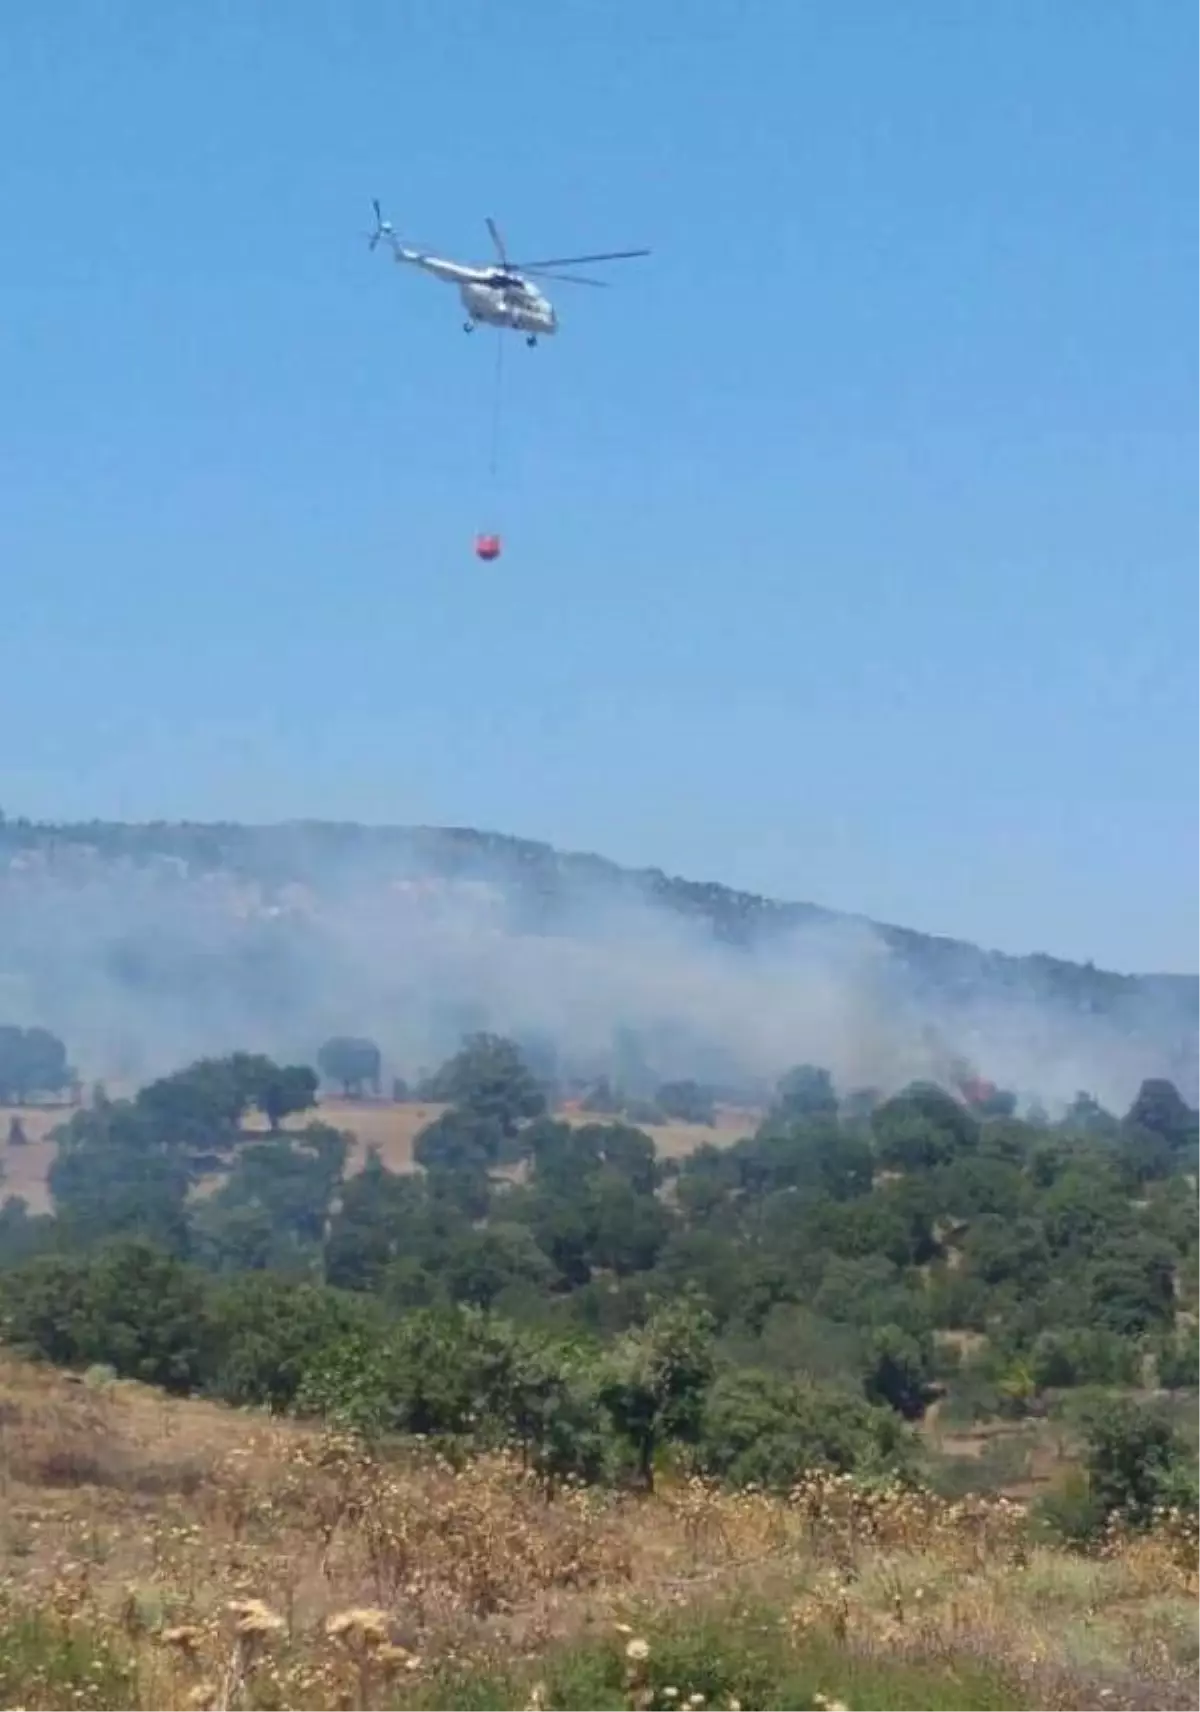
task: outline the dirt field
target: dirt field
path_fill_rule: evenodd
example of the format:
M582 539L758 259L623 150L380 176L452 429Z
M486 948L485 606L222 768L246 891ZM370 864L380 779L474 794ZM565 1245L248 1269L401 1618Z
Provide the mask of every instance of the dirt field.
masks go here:
M351 1172L360 1169L370 1145L378 1146L385 1164L394 1171L412 1170L415 1135L445 1108L434 1104L411 1104L333 1099L322 1101L316 1110L288 1127L299 1127L314 1117L355 1135L349 1168ZM62 1108L26 1107L0 1111L0 1144L7 1134L12 1118L19 1117L29 1142L23 1147L0 1146L0 1200L10 1196L24 1197L33 1212L49 1210L46 1178L56 1150L49 1133L71 1114ZM681 1158L706 1142L724 1146L753 1131L761 1114L719 1107L714 1127L681 1123L646 1127L661 1158ZM558 1115L573 1123L596 1121L595 1117L566 1107ZM248 1128L265 1130L265 1124L252 1123Z
M50 1132L70 1116L70 1112L61 1108L22 1107L0 1109L0 1202L11 1196L25 1199L33 1212L47 1211L49 1206L46 1178L55 1153L55 1145L49 1140ZM27 1146L5 1145L13 1119L19 1119L27 1139Z

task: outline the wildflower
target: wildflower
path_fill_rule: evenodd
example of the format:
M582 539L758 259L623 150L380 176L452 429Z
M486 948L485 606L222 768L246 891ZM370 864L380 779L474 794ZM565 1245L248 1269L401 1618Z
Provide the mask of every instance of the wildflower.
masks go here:
M162 1632L161 1639L165 1644L176 1648L187 1657L193 1658L203 1637L203 1631L195 1625L183 1624L168 1629Z
M632 1663L642 1663L649 1659L650 1649L648 1642L641 1638L634 1638L628 1642L625 1651L626 1658Z
M406 1648L388 1642L379 1646L375 1654L377 1662L383 1666L385 1670L394 1670L401 1667L410 1668L413 1663L412 1657Z
M256 1637L264 1640L282 1632L285 1627L284 1620L270 1610L263 1601L253 1598L228 1602L227 1607L234 1619L235 1632L243 1638Z
M387 1614L378 1608L351 1608L329 1617L326 1624L326 1632L331 1639L342 1640L350 1645L357 1643L369 1648L384 1646L389 1640L390 1626Z

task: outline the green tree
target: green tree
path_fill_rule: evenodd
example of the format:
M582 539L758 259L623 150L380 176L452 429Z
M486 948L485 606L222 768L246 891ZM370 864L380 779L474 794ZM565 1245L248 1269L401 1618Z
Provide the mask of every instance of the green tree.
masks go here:
M322 1247L334 1199L342 1185L349 1144L346 1136L329 1125L314 1123L295 1135L247 1145L239 1153L229 1177L215 1193L200 1203L193 1218L198 1253L213 1270L252 1270L266 1267L308 1273L319 1271Z
M523 1121L540 1117L546 1110L545 1094L513 1041L491 1033L475 1033L466 1037L460 1050L437 1071L428 1086L428 1098L453 1105L481 1122L496 1125L504 1136L513 1137Z
M1167 1390L1194 1390L1200 1387L1200 1343L1194 1325L1183 1327L1162 1339L1157 1354L1158 1381Z
M712 1092L691 1079L661 1083L654 1096L654 1103L668 1118L683 1122L712 1126L715 1121L715 1106Z
M120 1375L175 1391L187 1391L199 1384L205 1371L207 1329L202 1278L142 1238L111 1241L85 1257L44 1256L4 1275L6 1336L17 1347L33 1350L63 1365L111 1364Z
M318 1076L310 1067L301 1065L278 1066L265 1059L255 1090L254 1102L267 1118L271 1131L276 1132L287 1117L309 1110L317 1103Z
M23 1028L8 1024L0 1026L0 1104L24 1104L33 1095L60 1094L72 1081L65 1044L55 1035L42 1027Z
M1125 1126L1150 1132L1166 1142L1173 1155L1181 1157L1195 1155L1200 1115L1187 1105L1172 1082L1159 1078L1144 1080L1134 1101L1123 1122Z
M101 1108L77 1112L54 1132L58 1150L48 1172L48 1185L64 1234L74 1245L85 1246L111 1236L143 1236L173 1253L183 1254L188 1246L188 1230L185 1208L192 1177L188 1156L165 1140L157 1120L138 1104L119 1100Z
M1190 1458L1179 1434L1161 1409L1122 1398L1103 1404L1094 1414L1088 1430L1084 1461L1091 1492L1104 1518L1118 1512L1134 1527L1146 1527L1152 1522L1155 1508L1180 1489L1179 1473L1189 1464L1194 1482L1194 1459Z
M1066 1133L1102 1139L1112 1139L1118 1128L1117 1120L1087 1091L1079 1091L1065 1111L1059 1127Z
M439 1251L449 1232L459 1230L462 1221L431 1196L424 1177L387 1170L377 1148L370 1148L362 1171L346 1179L331 1219L326 1246L326 1275L328 1284L345 1290L380 1291L389 1270L401 1259L423 1271L427 1265L436 1264Z
M208 1309L212 1346L209 1391L233 1405L265 1406L278 1413L293 1404L304 1374L330 1346L358 1329L379 1336L384 1332L374 1312L358 1299L315 1285L260 1272L231 1277L213 1288Z
M365 1086L377 1096L379 1092L382 1058L379 1047L372 1041L363 1037L332 1037L324 1042L317 1055L318 1066L323 1077L340 1085L346 1098L360 1098Z
M1141 1232L1127 1239L1116 1233L1110 1245L1098 1254L1088 1270L1088 1285L1093 1321L1122 1336L1134 1336L1170 1323L1174 1313L1174 1256L1168 1246Z
M244 1116L254 1097L252 1062L247 1055L236 1055L224 1058L205 1058L145 1086L137 1094L135 1104L152 1124L164 1145L201 1156L228 1150L237 1139Z
M932 1346L928 1339L914 1337L897 1326L889 1325L879 1329L869 1340L867 1369L864 1379L865 1395L870 1402L886 1404L907 1420L920 1419L932 1398L931 1383L933 1369Z
M838 1100L831 1076L828 1070L808 1064L800 1064L788 1071L781 1079L777 1087L773 1112L783 1119L803 1119L815 1117L836 1117L839 1109Z
M799 1382L746 1368L722 1372L707 1394L696 1459L702 1470L737 1486L754 1485L788 1491L810 1469L869 1473L907 1465L911 1458L909 1434L892 1410L873 1406L840 1386Z
M964 1104L934 1084L915 1082L879 1106L870 1117L880 1163L891 1171L929 1171L979 1147L980 1125Z
M451 1107L418 1132L413 1145L413 1156L417 1164L428 1171L486 1175L499 1164L506 1133L493 1113L485 1114L470 1108Z
M701 1427L705 1397L715 1371L712 1317L694 1300L686 1297L659 1308L642 1328L624 1335L609 1353L599 1395L617 1430L631 1446L639 1483L647 1490L653 1490L655 1457L666 1439L694 1441Z

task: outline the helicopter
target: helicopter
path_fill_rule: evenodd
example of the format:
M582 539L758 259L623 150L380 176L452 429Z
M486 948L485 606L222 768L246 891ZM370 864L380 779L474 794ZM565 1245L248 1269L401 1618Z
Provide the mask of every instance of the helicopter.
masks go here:
M554 334L558 328L557 312L545 294L532 281L537 278L604 288L609 282L554 270L577 265L641 257L652 253L644 249L514 263L509 260L506 246L494 220L488 217L486 224L498 257L497 265L474 266L451 261L402 244L390 223L383 219L378 199L372 201L377 225L368 240L371 252L382 241L390 246L395 262L411 264L446 282L458 285L467 317L462 330L471 334L480 323L525 333L527 346L536 347L540 336Z

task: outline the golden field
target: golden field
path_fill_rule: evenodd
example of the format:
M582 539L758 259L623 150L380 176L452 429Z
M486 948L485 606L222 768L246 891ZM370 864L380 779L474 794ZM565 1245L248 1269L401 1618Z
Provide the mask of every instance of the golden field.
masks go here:
M1196 1530L1170 1526L1087 1559L1036 1541L1021 1506L1009 1499L945 1501L886 1487L868 1495L843 1478L807 1479L790 1498L724 1493L679 1477L648 1497L574 1490L545 1501L513 1461L495 1456L458 1468L411 1449L385 1456L298 1423L175 1398L95 1373L79 1379L0 1355L0 1705L27 1708L294 1708L478 1706L683 1708L773 1706L877 1707L1183 1707L1196 1705Z
M353 1134L356 1142L347 1165L351 1173L362 1166L368 1146L377 1146L386 1165L397 1172L413 1169L413 1143L418 1132L446 1108L440 1105L362 1100L323 1099L314 1110L286 1126L290 1129L302 1127L305 1122L319 1120ZM55 1151L50 1132L70 1117L70 1110L60 1107L30 1106L0 1109L0 1200L9 1195L24 1197L33 1212L48 1211L47 1176ZM661 1158L682 1157L706 1142L725 1146L754 1130L762 1114L730 1108L719 1108L714 1126L678 1123L645 1127ZM2 1146L11 1119L20 1118L28 1144L17 1148ZM555 1114L571 1122L605 1121L567 1106ZM248 1132L266 1131L266 1122L255 1117L247 1123Z

